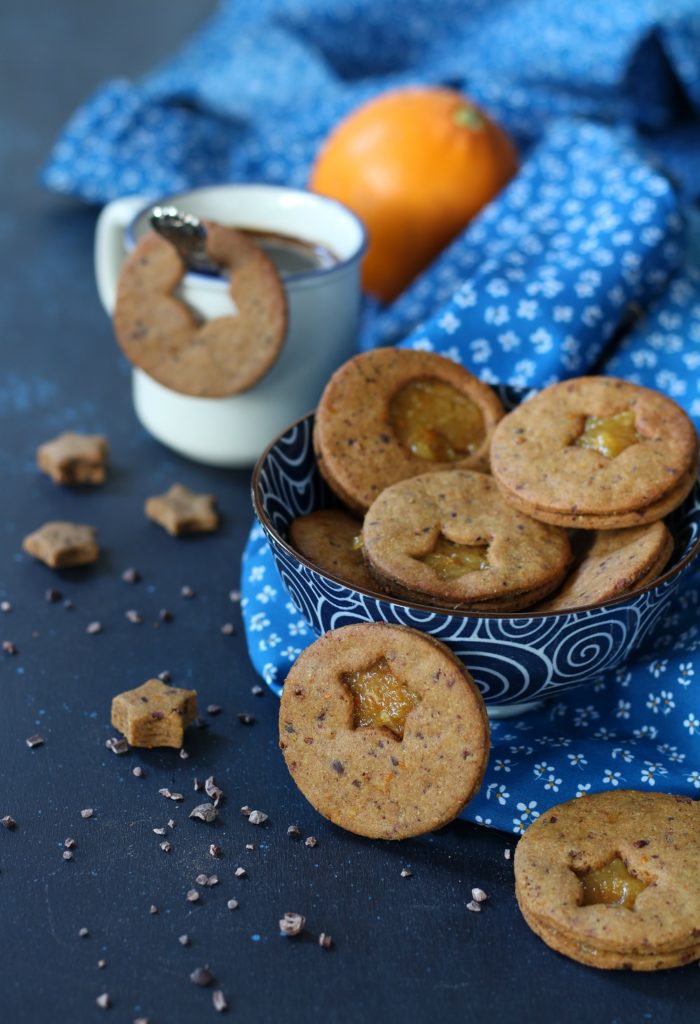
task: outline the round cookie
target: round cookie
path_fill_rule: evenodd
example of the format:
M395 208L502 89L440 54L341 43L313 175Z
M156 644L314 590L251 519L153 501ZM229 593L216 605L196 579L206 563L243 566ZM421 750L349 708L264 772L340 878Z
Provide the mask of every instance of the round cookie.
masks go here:
M203 221L207 231L206 249L210 258L230 273L230 293L237 309L237 315L218 317L199 324L190 308L173 294L185 272L184 264L174 247L155 232L146 233L125 260L120 276L114 318L115 334L128 359L164 386L184 394L205 397L222 397L248 390L269 371L282 350L287 328L286 295L274 265L262 251L242 233L210 221Z
M494 391L459 365L433 353L391 348L382 348L353 357L334 373L323 392L315 417L314 446L320 472L341 500L354 511L365 511L382 489L400 480L431 471L459 468L487 469L491 433L505 411Z
M682 965L700 957L700 873L697 868L700 851L700 802L685 797L653 792L622 791L601 792L554 807L540 816L528 829L515 850L516 899L528 924L549 946L589 966L613 969L653 970ZM613 885L611 872L618 874L616 890Z
M617 530L597 531L586 536L588 542L577 561L575 569L565 580L558 592L535 609L538 613L560 611L603 603L646 585L658 577L666 565L673 551L673 538L664 523L660 521L646 526Z
M371 838L402 839L437 829L454 818L480 786L488 759L489 726L483 701L467 669L444 645L428 635L400 626L378 623L360 623L329 632L301 653L287 676L280 704L280 743L288 768L303 794L321 814L346 830ZM385 701L379 707L375 680L384 681Z
M678 506L691 490L697 473L698 439L690 418L675 402L660 393L610 377L583 377L551 386L506 415L494 433L491 452L492 472L508 501L528 515L556 525L586 529L614 529L656 521Z
M357 542L361 536L362 522L340 509L316 510L308 515L296 518L289 524L289 541L297 551L325 573L330 573L349 585L375 591L377 584L364 563L361 547Z
M567 532L524 516L503 500L492 476L467 470L455 470L448 472L430 473L404 480L383 491L368 510L363 525L364 556L374 575L394 594L450 607L457 606L487 611L516 610L540 600L560 584L570 562L571 550Z

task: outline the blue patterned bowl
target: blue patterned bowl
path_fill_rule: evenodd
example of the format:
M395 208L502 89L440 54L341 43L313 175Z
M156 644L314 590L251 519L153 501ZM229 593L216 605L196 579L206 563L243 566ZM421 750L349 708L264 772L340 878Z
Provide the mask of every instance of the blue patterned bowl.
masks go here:
M321 571L293 549L286 539L290 521L318 509L338 506L338 502L317 471L312 444L313 413L289 426L262 454L253 473L252 488L255 511L267 537L283 583L296 607L317 634L348 624L366 621L384 621L409 626L432 634L452 649L469 668L493 716L521 713L525 706L594 680L601 672L621 666L636 650L667 607L700 550L700 483L668 522L677 543L667 571L651 584L632 594L611 601L605 605L549 614L514 613L478 615L439 609L348 586L343 580ZM507 408L516 404L524 396L505 389L499 392Z

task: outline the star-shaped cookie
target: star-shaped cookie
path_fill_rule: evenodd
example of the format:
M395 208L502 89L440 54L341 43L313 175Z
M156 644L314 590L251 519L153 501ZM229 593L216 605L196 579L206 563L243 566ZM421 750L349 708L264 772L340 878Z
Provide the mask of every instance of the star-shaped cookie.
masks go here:
M70 432L65 432L55 438L39 446L36 455L38 467L57 484L69 486L85 484L92 485L102 484L106 478L106 465L108 454L108 440L102 435L93 435Z
M98 559L99 549L96 539L96 530L92 526L63 521L49 521L37 530L25 537L22 544L23 550L52 568L57 569L93 563Z
M145 504L146 516L160 525L173 536L198 532L211 532L217 529L219 520L215 496L207 494L196 494L183 485L174 483L165 494L150 497Z
M131 746L151 748L164 747L182 748L184 729L197 715L196 691L168 686L158 679L149 679L139 687L122 693L113 698L111 710L111 723L123 733Z

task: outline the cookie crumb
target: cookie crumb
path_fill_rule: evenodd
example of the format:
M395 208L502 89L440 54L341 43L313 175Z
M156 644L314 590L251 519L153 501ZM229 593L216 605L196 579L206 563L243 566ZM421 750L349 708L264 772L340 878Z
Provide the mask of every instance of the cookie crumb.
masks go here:
M255 723L256 719L254 715L247 713L238 713L238 719L241 724L247 725L251 725Z
M186 599L191 599L195 597L196 593L194 589L188 585L183 585L180 590L181 596Z
M171 681L172 675L167 669L157 674L159 675L157 677L161 682L167 683Z
M4 815L0 820L0 824L5 828L9 830L13 830L17 828L17 823L15 819L10 815Z
M81 927L78 932L79 936L79 937L84 938L88 937L90 934L89 929L86 927Z
M104 959L100 959L97 961L97 965L98 969L103 969L107 966L107 961Z
M260 684L256 684L251 687L251 694L254 696L262 696L264 693L264 689Z
M54 588L50 588L45 591L45 595L44 595L46 603L56 603L62 600L63 595L60 591Z
M94 813L94 808L85 808L80 811L81 818L85 819L89 819L93 817Z
M307 837L305 841L305 846L312 848L316 847L318 842L315 836L311 835L312 836Z
M66 849L72 849L76 847L76 843L75 839L71 837L64 838L64 844L63 844Z
M283 918L279 920L279 926L280 930L285 936L294 937L300 934L304 927L306 918L302 915L294 912L285 912Z
M106 991L96 998L96 1003L99 1008L106 1009L110 1008L111 1004L111 1000L109 995Z
M71 850L64 850L62 856L65 861L69 861L73 860L74 856Z
M8 613L12 611L12 605L8 600L3 600L0 604L0 611L4 613Z
M469 911L474 912L480 912L482 908L481 907L481 903L475 900L471 900L466 906Z
M34 734L26 739L26 745L30 748L34 748L43 745L45 741L41 735L37 734Z
M151 904L149 908L149 914L154 915L158 914L158 909L157 905L153 904Z
M247 876L247 870L241 866L240 866L235 869L234 873L235 877L241 878Z
M473 900L479 903L486 901L488 897L484 890L478 887L472 887L471 893Z
M510 860L511 858L511 850L507 847L504 851L504 856L505 860Z
M324 932L320 932L318 939L318 944L321 948L328 949L332 947L333 943L332 936Z
M218 844L212 843L209 847L209 855L215 858L220 858L222 855L222 848Z
M407 867L405 867L401 870L400 875L403 878L413 877L413 873L411 869Z
M91 621L86 627L85 632L89 635L96 635L102 633L103 629L102 624L98 621Z
M222 990L217 989L212 992L212 1003L215 1010L220 1013L225 1012L228 1008L228 1003Z
M222 710L221 706L214 704L209 704L206 709L207 713L212 716L218 715Z
M262 825L267 821L269 817L266 813L259 810L252 810L248 816L248 820L250 824L257 825Z
M236 899L231 899L227 901L227 908L232 911L239 907L239 901Z
M134 584L140 582L141 578L142 578L140 573L135 567L128 567L121 573L121 579L128 584Z
M225 636L230 636L234 635L235 631L234 624L227 622L222 624L220 628L220 632Z
M169 841L165 840L158 845L162 852L169 853L173 847Z
M143 616L135 609L130 609L125 612L125 616L128 621L133 624L141 624L143 621Z
M185 946L190 945L190 940L189 935L183 934L178 937L178 941L180 945Z
M190 756L188 752L183 748L181 748L179 752L179 757L183 760L187 760Z
M202 967L196 967L190 974L190 980L195 984L202 987L206 987L213 983L214 978L207 966Z
M112 737L105 741L105 747L110 750L116 755L121 755L127 752L129 748L129 744L125 738Z
M211 803L203 803L198 805L190 812L189 817L193 819L209 823L215 821L218 816L218 809Z
M186 900L189 902L196 902L200 900L200 895L198 891L194 889L190 889L186 894Z
M138 778L144 777L144 771L142 767L137 765L132 768L132 775Z
M302 836L302 831L300 827L295 824L290 824L287 829L287 834L290 838L294 839L298 839Z

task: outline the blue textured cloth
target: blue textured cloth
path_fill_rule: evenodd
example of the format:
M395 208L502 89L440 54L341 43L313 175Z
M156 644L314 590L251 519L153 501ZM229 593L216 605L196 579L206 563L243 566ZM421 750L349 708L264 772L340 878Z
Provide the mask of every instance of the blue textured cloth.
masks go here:
M43 173L48 187L98 202L131 192L161 194L215 181L253 180L303 185L320 142L338 118L369 96L404 83L427 82L452 85L469 93L513 133L523 152L523 166L513 182L389 308L366 304L361 346L394 343L435 351L461 362L484 380L528 387L591 371L615 374L669 393L700 423L700 225L689 203L700 196L700 13L696 0L591 0L586 5L560 0L446 0L437 8L426 0L334 0L259 0L254 4L226 3L183 51L140 83L110 82L70 119ZM464 813L470 819L517 833L554 802L609 787L657 788L700 795L700 625L700 578L697 573L632 663L525 717L494 723L492 756L483 788ZM254 526L242 563L243 610L251 659L264 679L277 691L293 659L315 638L282 587L262 533ZM620 329L631 303L646 310L634 327Z

